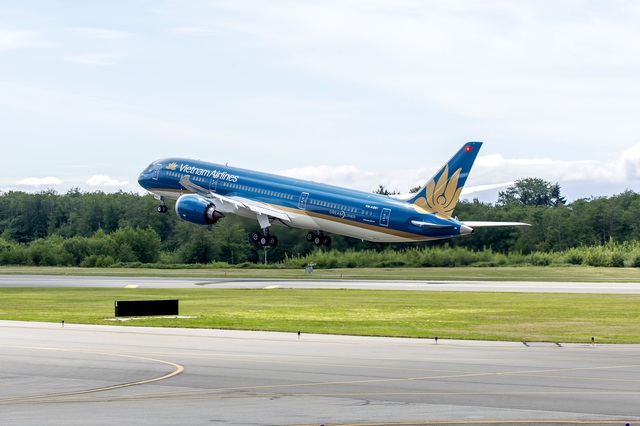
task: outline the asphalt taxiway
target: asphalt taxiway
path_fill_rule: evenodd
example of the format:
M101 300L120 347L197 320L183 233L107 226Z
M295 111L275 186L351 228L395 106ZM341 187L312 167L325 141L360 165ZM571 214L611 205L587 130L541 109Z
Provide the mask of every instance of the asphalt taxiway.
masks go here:
M247 288L322 288L429 291L477 291L500 292L536 292L581 293L640 294L640 282L595 282L591 283L579 282L477 281L380 280L322 279L305 278L301 279L254 279L158 277L82 276L0 275L0 287L85 287L108 288Z
M143 425L194 424L280 425L359 424L640 424L640 345L610 345L456 341L425 339L407 339L230 331L82 325L0 321L0 418L3 424L139 424ZM139 278L0 276L0 286L93 286L191 286L240 285L247 288L274 286L293 287L290 282L184 279L143 279ZM599 284L599 293L608 293L606 285ZM351 281L339 281L343 288L350 285ZM497 283L485 283L484 291ZM396 288L396 281L385 285ZM456 283L441 283L452 288Z
M264 425L269 424L428 424L454 420L460 424L502 422L534 423L617 424L640 422L640 351L638 345L570 345L451 341L311 335L286 334L212 330L186 330L128 327L69 325L0 321L0 411L3 424L216 424Z

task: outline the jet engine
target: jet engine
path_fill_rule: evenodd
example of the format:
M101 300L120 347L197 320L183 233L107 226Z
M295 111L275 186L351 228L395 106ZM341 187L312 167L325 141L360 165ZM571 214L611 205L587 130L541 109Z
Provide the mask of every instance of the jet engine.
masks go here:
M200 225L212 225L225 215L215 209L216 207L213 202L201 196L194 194L187 194L179 197L175 205L176 214L183 220Z

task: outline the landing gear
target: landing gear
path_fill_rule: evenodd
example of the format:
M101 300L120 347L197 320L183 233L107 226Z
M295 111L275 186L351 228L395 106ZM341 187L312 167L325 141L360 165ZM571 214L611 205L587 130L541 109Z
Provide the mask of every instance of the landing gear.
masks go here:
M278 237L270 235L270 231L269 231L272 220L266 215L262 214L258 214L257 219L262 229L262 233L258 232L251 233L251 241L255 243L257 246L266 248L275 247L278 243Z
M165 197L163 196L157 196L157 194L154 198L160 201L160 205L158 205L157 210L160 213L166 213L168 210L167 206L165 204Z
M264 234L257 232L253 232L251 235L251 241L255 244L260 247L273 247L277 246L278 242L278 238L269 234L268 229L267 229Z
M312 242L317 246L329 246L331 243L331 237L324 235L321 231L317 233L313 232L311 232L307 233L306 238L307 242Z

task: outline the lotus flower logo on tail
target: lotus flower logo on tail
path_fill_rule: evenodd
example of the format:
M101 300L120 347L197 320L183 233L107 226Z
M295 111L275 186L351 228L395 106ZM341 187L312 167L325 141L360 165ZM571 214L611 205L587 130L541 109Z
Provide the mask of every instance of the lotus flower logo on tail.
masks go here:
M424 196L417 198L413 204L417 211L423 210L437 215L443 217L451 217L463 188L458 186L460 174L463 168L460 168L449 178L449 168L447 163L436 184L435 179L430 180L424 189Z

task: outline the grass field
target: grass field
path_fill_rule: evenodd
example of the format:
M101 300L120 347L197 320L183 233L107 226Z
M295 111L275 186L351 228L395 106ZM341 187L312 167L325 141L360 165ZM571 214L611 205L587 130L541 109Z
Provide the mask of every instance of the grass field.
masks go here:
M66 324L114 324L114 301L122 300L180 299L180 315L194 318L149 318L117 323L125 325L236 329L356 335L457 339L564 342L590 342L592 336L600 343L640 343L640 295L516 293L426 292L396 291L280 289L258 290L194 289L138 289L0 288L0 319L11 320L58 322L64 320Z

